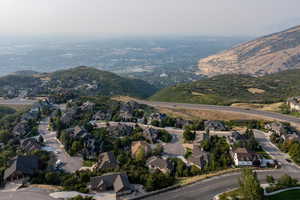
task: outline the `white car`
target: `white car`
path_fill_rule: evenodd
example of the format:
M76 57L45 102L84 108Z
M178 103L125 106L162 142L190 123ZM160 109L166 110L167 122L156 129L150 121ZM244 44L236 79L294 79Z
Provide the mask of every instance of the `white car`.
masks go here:
M59 167L64 164L63 163L61 160L57 160L56 163L56 168L61 168Z

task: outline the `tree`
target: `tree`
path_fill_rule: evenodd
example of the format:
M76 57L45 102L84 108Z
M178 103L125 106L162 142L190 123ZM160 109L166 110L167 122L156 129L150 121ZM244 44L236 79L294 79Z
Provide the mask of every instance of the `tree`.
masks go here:
M43 137L40 135L38 138L38 142L42 144L44 141Z
M256 172L253 172L251 169L247 168L242 171L241 178L239 179L240 189L242 195L244 200L262 200L264 197L263 193L263 189L261 188L260 183L258 180Z
M187 141L191 141L195 140L196 134L197 133L193 132L188 128L186 128L183 134L184 140Z
M146 155L144 149L145 148L140 147L137 152L136 155L136 160L140 161L144 161L146 159Z
M71 150L72 154L74 154L78 152L82 149L82 146L80 142L78 141L74 141L72 144Z
M271 185L275 183L275 180L273 176L269 175L267 175L266 178L267 183L269 183Z

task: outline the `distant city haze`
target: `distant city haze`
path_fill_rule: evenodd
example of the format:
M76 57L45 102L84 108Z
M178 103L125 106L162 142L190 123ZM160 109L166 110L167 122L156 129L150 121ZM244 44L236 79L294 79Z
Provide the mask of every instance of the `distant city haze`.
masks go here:
M0 0L0 6L1 10L0 17L1 36L39 36L48 35L52 36L56 35L71 36L116 36L157 35L199 35L222 36L235 36L240 35L255 36L275 32L299 24L300 20L300 14L299 10L300 4L300 0L185 0Z

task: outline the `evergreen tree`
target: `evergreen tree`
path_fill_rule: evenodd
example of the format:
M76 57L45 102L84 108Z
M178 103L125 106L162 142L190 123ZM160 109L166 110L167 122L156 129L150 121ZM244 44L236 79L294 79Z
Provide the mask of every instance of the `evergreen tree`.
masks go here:
M242 171L241 177L239 181L240 185L240 190L244 200L260 200L264 199L263 190L260 185L260 183L257 177L257 174L250 169L248 168Z

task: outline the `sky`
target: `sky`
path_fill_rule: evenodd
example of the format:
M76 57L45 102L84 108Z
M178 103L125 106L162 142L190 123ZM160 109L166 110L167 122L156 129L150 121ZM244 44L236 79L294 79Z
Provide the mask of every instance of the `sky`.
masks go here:
M26 36L45 35L86 36L132 35L195 35L218 36L255 36L275 32L296 25L300 24L300 0L0 0L0 35Z

